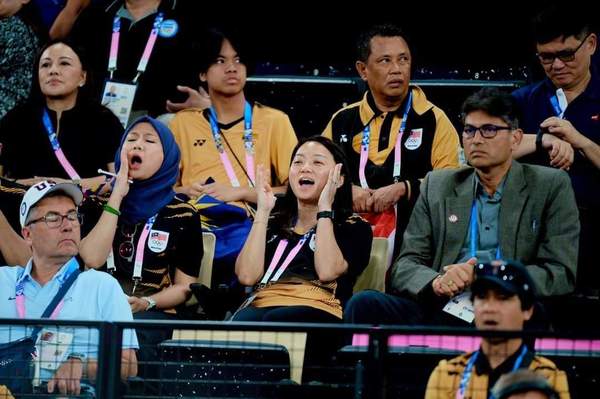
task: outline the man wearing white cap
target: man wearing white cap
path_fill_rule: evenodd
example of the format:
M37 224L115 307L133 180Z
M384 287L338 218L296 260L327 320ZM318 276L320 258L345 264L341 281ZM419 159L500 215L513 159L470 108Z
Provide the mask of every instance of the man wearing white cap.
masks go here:
M33 186L25 193L19 212L23 238L32 251L32 257L24 267L0 267L0 318L18 318L39 319L58 292L63 284L69 284L71 275L77 276L74 281L49 318L76 320L132 321L132 315L126 298L116 280L108 274L92 270L79 273L80 266L76 257L79 251L81 218L77 210L83 196L78 186L68 183L60 184L44 181ZM47 382L47 392L58 391L62 394L80 394L82 378L94 379L97 367L96 359L98 355L98 331L92 328L44 328L38 335L40 339L37 344L39 375L42 382ZM139 347L134 331L125 330L123 336L122 368L121 377L134 376L137 372L137 362L134 349ZM0 327L0 344L29 336L31 332L20 326ZM45 344L52 344L56 350L44 350Z

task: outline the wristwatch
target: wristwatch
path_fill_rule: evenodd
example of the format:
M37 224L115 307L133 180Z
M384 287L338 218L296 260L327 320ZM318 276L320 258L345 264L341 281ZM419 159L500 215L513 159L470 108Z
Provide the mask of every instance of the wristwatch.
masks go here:
M147 311L152 309L156 307L156 302L153 298L149 297L143 297L140 299L142 299L148 302L148 304L145 310Z
M86 356L86 355L82 353L72 352L66 357L69 359L77 359L84 363Z
M334 211L332 210L330 211L321 211L317 213L317 220L323 218L329 218L333 220L334 218Z

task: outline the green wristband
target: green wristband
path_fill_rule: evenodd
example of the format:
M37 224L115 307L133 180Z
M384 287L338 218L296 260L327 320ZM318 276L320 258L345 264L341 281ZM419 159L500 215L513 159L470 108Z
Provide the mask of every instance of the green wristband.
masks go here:
M103 210L109 213L113 214L117 216L120 216L121 214L122 213L118 210L112 207L107 204L104 204L103 206Z

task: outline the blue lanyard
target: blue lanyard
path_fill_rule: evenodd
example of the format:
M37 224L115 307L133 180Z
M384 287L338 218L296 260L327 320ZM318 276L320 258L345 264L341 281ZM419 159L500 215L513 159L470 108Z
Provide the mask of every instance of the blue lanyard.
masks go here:
M63 274L58 276L57 280L60 286L62 286L72 273L80 267L75 257L72 257L67 263L67 270ZM15 290L15 297L24 296L24 279L20 278Z
M244 110L244 131L243 138L246 157L246 168L251 186L254 186L255 177L253 135L252 122L252 107L246 100ZM223 140L220 129L218 125L218 120L216 112L214 108L210 106L209 113L209 118L212 134L223 165L233 187L240 187L239 181L233 169L233 166L226 153L223 144Z
M555 115L560 118L563 119L566 109L568 105L563 89L557 89L556 94L550 97L550 102L553 108Z
M474 199L472 204L470 226L470 257L476 257L477 250L478 244L477 246L478 236L478 212L477 201L478 200ZM498 246L496 252L496 260L501 259L500 243L498 241Z
M465 392L470 380L474 365L479 355L479 351L476 351L472 356L467 364L460 382L459 389L455 398L460 399L464 398ZM520 367L525 355L527 352L527 348L524 344L521 352L518 357L513 366L512 371L516 371Z
M56 151L60 150L60 145L58 141L57 136L52 123L48 112L46 108L44 108L43 112L43 116L42 120L50 142L54 151Z

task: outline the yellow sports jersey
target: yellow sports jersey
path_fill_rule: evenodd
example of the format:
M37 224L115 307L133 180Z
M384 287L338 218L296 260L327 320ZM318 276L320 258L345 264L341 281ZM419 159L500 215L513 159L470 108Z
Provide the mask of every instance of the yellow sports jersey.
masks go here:
M179 185L188 186L196 182L204 183L210 176L215 182L231 184L218 152L212 133L208 116L208 111L193 108L179 112L170 123L170 127L181 150L181 156ZM281 111L254 102L253 108L252 123L255 167L261 164L267 169L267 175L273 186L280 186L287 182L292 150L298 142L293 128L287 115ZM250 186L245 172L246 166L246 152L243 139L244 127L243 118L227 126L220 125L223 138L223 145L240 185L244 187Z

